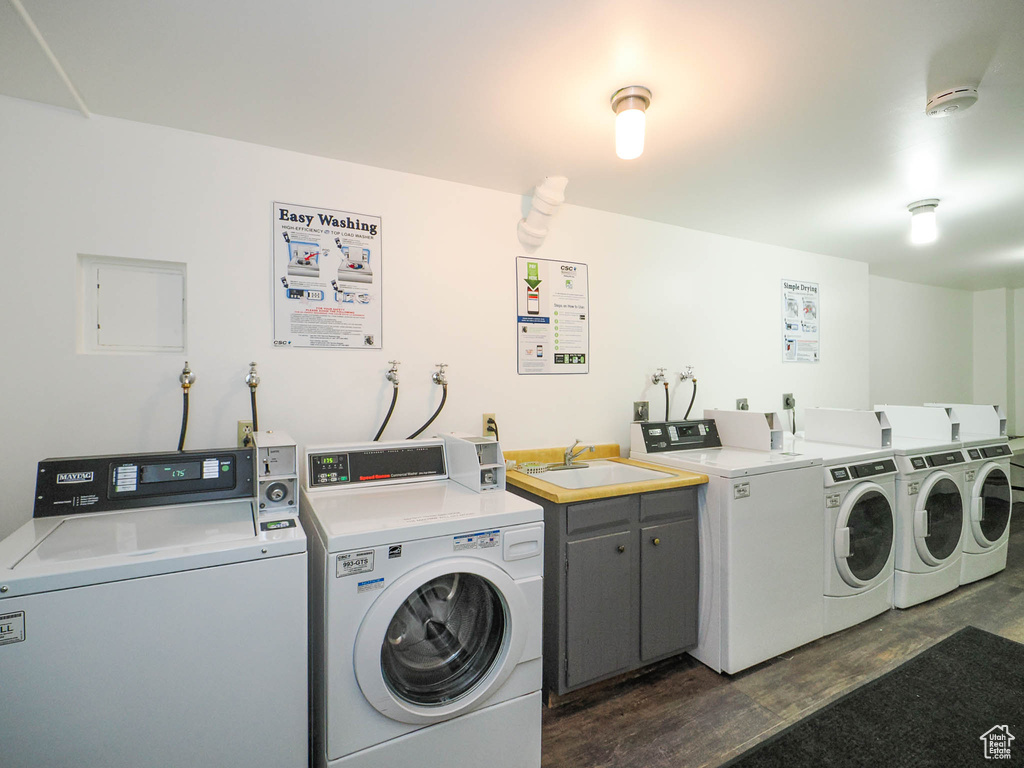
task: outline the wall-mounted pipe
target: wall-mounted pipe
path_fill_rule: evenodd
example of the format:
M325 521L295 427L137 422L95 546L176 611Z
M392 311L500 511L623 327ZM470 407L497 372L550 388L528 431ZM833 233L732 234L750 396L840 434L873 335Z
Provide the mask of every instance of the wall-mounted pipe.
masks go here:
M399 387L398 366L401 363L397 360L389 361L390 367L386 374L385 378L393 384L393 391L390 406L384 419L379 429L373 439L374 442L379 441L393 413L397 400Z
M183 391L183 407L181 427L177 451L183 451L186 437L188 420L189 406L189 391L191 387L196 381L196 377L189 367L187 360L179 376L179 381Z
M526 217L520 220L517 229L519 241L528 253L534 252L544 241L550 229L551 221L558 209L566 201L564 193L568 180L565 176L551 176L545 178L535 189L532 199L531 208Z
M416 437L429 427L441 412L446 402L448 384L445 373L445 369L448 365L443 363L437 365L438 370L433 373L431 378L434 383L442 386L442 398L438 407L431 417L420 428L410 435L407 439L412 439Z

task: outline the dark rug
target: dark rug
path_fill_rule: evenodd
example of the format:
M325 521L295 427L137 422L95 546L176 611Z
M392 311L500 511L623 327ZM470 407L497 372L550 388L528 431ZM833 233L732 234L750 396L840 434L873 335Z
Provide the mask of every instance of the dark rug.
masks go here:
M939 642L897 668L855 690L766 740L725 765L737 768L926 768L954 768L977 765L1024 765L1024 645L969 626ZM994 757L1009 742L1009 758Z

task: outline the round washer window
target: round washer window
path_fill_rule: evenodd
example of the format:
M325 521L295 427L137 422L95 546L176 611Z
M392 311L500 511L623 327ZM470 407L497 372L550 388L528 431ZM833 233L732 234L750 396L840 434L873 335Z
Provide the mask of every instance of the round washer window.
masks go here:
M980 492L982 503L982 518L979 524L981 532L988 542L997 541L1003 534L1009 522L1011 509L1011 491L1009 482L1004 471L1000 469L993 469L986 477Z
M381 649L381 667L385 684L395 696L410 703L426 706L444 704L467 693L488 674L500 654L506 634L507 617L504 602L495 587L483 577L468 573L452 573L432 579L415 590L401 605L389 624Z
M948 478L940 478L930 490L925 503L927 514L927 528L928 534L925 540L925 545L932 557L939 561L945 560L956 551L960 543L963 526L963 504L960 490L954 481Z
M858 499L850 513L847 523L850 533L850 555L846 559L847 566L856 578L864 582L868 582L876 577L883 569L888 561L892 549L894 530L893 513L889 502L883 494L876 491L869 491Z

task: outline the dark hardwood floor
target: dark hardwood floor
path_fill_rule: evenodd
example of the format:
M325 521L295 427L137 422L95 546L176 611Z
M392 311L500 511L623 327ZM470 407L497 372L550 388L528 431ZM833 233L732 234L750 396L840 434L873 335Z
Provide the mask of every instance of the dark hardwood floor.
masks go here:
M1024 507L1019 502L1014 509L1007 570L909 610L893 610L862 624L814 642L734 676L719 675L686 655L656 665L642 676L598 686L555 708L545 708L543 716L542 765L546 768L713 768L859 685L886 672L960 628L971 625L1024 643L1024 520Z

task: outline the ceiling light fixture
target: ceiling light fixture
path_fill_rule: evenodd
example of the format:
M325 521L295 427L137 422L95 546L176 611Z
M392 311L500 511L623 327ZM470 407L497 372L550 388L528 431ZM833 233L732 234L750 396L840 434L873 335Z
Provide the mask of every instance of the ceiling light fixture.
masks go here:
M644 147L645 121L645 112L651 101L651 91L644 86L630 86L616 91L611 98L611 106L616 115L616 155L622 159L635 159L642 154Z
M934 242L938 236L936 210L940 200L934 198L921 200L910 204L907 207L911 215L911 242L916 245L928 244Z

